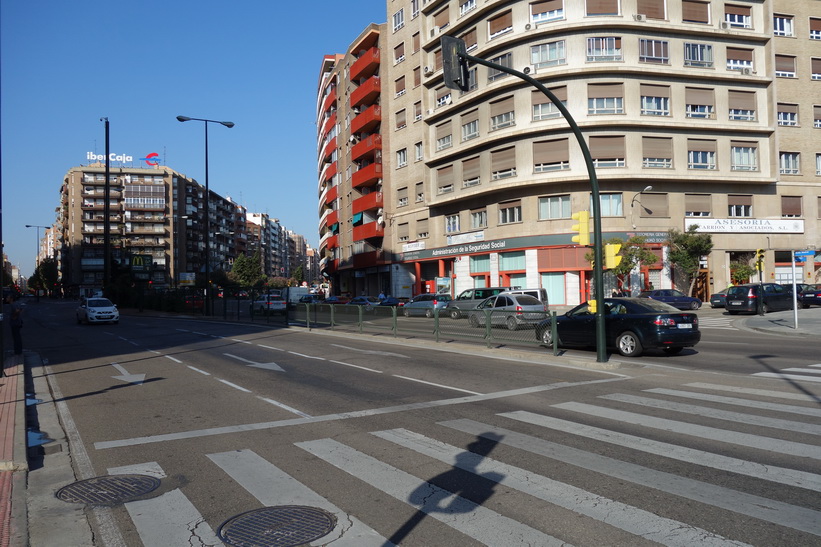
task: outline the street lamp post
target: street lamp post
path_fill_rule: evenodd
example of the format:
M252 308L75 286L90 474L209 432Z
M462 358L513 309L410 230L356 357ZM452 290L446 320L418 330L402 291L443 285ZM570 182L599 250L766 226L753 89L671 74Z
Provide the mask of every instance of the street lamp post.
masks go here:
M36 244L35 267L35 273L38 266L39 266L40 244L40 228L46 229L50 228L48 226L36 225L30 225L28 224L24 226L27 228L36 228ZM40 291L36 292L37 299L39 302L39 292Z
M209 202L210 198L209 187L209 171L208 148L208 123L217 123L231 129L235 124L229 121L222 121L198 118L193 118L179 115L175 118L180 122L195 121L202 121L205 129L205 217L204 228L205 262L205 315L210 315L210 248L209 244L210 220Z
M633 229L636 229L636 225L634 221L633 222L634 214L633 209L635 202L639 202L640 206L645 207L641 203L639 197L643 193L651 191L654 186L648 185L641 191L636 193L633 197L630 204L631 210L631 224Z

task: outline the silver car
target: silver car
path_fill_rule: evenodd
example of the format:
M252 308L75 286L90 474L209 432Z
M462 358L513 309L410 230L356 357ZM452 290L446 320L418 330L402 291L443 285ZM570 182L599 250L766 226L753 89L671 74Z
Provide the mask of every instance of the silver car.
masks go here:
M470 325L474 327L480 327L486 325L488 316L491 326L504 325L510 330L516 330L523 326L532 327L546 318L547 307L543 302L529 295L508 293L502 293L488 298L479 304L476 309L470 312L468 317Z
M82 324L84 321L89 324L94 323L107 323L118 324L120 316L117 307L108 298L84 298L76 311L77 324Z
M414 315L424 315L425 317L434 318L434 309L440 310L439 312L441 315L443 309L452 298L449 294L432 294L428 293L419 295L415 297L409 302L402 307L402 312L406 317Z

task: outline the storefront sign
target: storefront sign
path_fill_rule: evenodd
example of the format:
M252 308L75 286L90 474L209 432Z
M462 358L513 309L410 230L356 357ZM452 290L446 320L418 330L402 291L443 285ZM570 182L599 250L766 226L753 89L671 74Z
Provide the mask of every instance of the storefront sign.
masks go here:
M742 233L804 233L804 221L800 219L765 219L743 218L715 219L701 219L696 220L689 218L684 223L685 232L691 225L698 225L697 232L724 233L729 233L733 234Z
M485 237L484 235L484 231L480 231L476 232L472 232L447 236L447 245L457 245L470 243L484 241Z

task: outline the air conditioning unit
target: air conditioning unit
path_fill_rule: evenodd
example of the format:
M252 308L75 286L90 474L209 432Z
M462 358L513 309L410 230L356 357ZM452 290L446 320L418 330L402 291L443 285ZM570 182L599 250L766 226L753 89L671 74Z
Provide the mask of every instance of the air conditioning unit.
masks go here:
M753 75L753 69L750 67L743 67L742 69L741 67L740 73L743 75L749 75L747 76Z
M525 75L531 74L535 74L536 72L536 67L532 65L527 65L529 66L524 67L522 71Z
M427 115L433 115L434 111L434 109L427 109Z
M430 35L431 37L435 37L440 31L440 27L435 27L431 29Z
M525 30L530 30L532 27L533 26L529 23L528 22L525 26Z
M723 30L728 30L732 28L731 23L727 21L720 21L719 24L719 28Z
M646 22L647 19L645 14L634 14L633 19L634 17L634 21L639 22Z
M433 69L429 66L425 66L423 70L423 71L425 75L429 75L433 73Z

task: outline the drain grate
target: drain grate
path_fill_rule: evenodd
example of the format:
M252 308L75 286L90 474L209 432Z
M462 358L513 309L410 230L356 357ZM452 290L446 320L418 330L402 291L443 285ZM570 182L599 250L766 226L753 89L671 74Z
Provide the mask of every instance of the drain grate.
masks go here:
M322 537L334 529L337 518L331 513L316 507L291 505L268 507L247 512L233 517L224 522L218 529L219 538L230 546L261 547L270 546L283 547L303 545Z
M64 487L57 491L56 495L58 499L71 503L82 503L94 505L112 506L124 503L140 497L155 490L160 484L160 480L151 476L135 474L125 474L97 477L75 482Z

